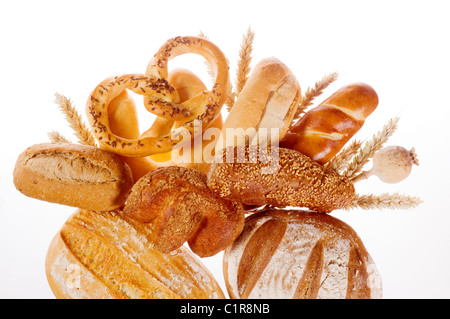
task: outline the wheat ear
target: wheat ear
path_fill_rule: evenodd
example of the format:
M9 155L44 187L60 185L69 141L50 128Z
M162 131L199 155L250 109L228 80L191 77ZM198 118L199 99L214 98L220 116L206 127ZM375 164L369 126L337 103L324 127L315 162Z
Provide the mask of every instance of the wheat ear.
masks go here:
M333 171L339 172L345 168L345 167L353 157L357 154L360 149L362 145L362 142L358 140L353 140L349 145L344 148L331 159L325 166L330 169L335 170Z
M47 134L51 143L73 143L68 139L63 136L63 135L56 131L51 131L47 133Z
M338 72L335 72L324 76L320 81L316 82L313 88L308 88L302 98L300 99L298 107L293 120L297 120L305 111L312 103L313 100L322 94L325 89L332 83L337 80L338 76Z
M383 145L396 130L399 119L400 118L396 117L388 121L384 126L381 131L377 133L368 141L364 145L348 164L342 175L351 179L355 176L362 170L364 166L375 154Z
M237 69L236 73L235 92L236 96L238 96L244 87L248 79L251 70L250 65L252 59L253 45L255 34L249 26L246 34L243 37L239 53L239 57Z
M365 195L356 195L351 205L344 209L349 209L360 208L366 210L387 208L388 209L405 209L414 208L423 202L420 198L413 196L405 195L397 193L385 193L378 195L371 194Z
M205 63L207 70L207 72L211 78L214 83L215 79L215 74L210 64L206 61L203 63ZM200 32L198 36L207 40L209 40L207 36L201 31Z
M84 124L80 115L75 108L70 100L66 97L60 94L56 93L55 96L56 97L55 101L58 106L65 116L76 137L78 138L80 144L88 145L92 146L96 146L96 142L94 137L88 127Z

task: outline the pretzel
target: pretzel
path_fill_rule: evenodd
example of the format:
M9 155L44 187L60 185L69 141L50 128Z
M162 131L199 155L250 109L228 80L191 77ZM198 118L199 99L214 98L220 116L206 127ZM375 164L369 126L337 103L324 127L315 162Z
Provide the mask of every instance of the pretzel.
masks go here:
M140 134L139 127L137 109L134 101L125 89L117 97L113 98L108 107L108 114L111 132L121 137L131 139L139 138ZM148 172L153 170L159 167L159 165L147 157L128 157L119 155L122 160L127 163L131 169L134 182L135 182Z
M217 46L205 39L196 37L176 37L167 41L149 62L146 74L130 74L107 79L95 88L88 100L86 108L88 120L93 132L102 148L120 155L131 157L141 157L170 151L174 145L178 143L182 134L187 129L192 135L200 122L204 129L216 118L230 91L230 84L227 59ZM111 131L108 114L108 107L111 100L127 89L144 96L145 109L156 115L168 120L183 121L185 124L162 136L155 137L147 136L131 139L118 136ZM168 61L175 57L187 53L194 53L203 56L209 63L215 74L215 82L211 91L204 91L189 100L180 103L177 92L167 79L168 75Z
M194 137L195 141L187 140L184 145L178 145L185 149L189 149L191 153L189 157L185 157L182 162L172 158L172 152L165 153L161 153L150 156L150 158L156 165L165 166L168 164L197 169L206 173L209 169L210 163L214 154L205 154L204 155L205 148L210 144L215 142L202 137L202 132L197 132ZM187 69L181 68L177 68L170 72L168 78L169 83L177 90L181 102L188 100L193 97L206 90L205 84L194 73ZM175 128L182 126L185 122L168 120L161 117L157 117L150 129L142 134L141 137L146 136L160 136L165 134ZM223 122L220 112L215 119L205 128L214 128L221 130ZM201 143L197 143L196 140L201 140ZM208 155L212 157L208 158Z

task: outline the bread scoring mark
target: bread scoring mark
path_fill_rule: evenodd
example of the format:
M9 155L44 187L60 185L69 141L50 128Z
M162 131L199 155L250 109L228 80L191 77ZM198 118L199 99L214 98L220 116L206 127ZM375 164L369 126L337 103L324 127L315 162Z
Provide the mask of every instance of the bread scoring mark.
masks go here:
M304 271L293 296L293 299L316 299L318 295L321 284L321 278L324 267L324 247L323 243L321 239L319 239L314 246L309 254L308 258L305 265Z
M279 245L286 231L287 225L286 221L274 218L267 221L255 231L245 247L239 265L237 275L237 287L240 298L247 299L257 282Z
M112 175L110 170L106 167L102 167L87 157L76 153L37 153L26 160L25 165L30 169L46 177L46 178L65 182L69 182L96 184L113 183L118 181L118 178Z
M140 298L144 299L153 298L179 298L179 296L139 266L135 261L124 255L120 246L117 246L118 242L106 240L82 224L68 222L63 227L61 231L61 237L69 251L76 257L78 261L96 277L116 295L122 298ZM106 267L110 271L105 271Z
M348 267L348 281L346 299L371 299L371 290L369 286L369 275L368 275L366 262L363 258L358 248L352 247L349 252Z

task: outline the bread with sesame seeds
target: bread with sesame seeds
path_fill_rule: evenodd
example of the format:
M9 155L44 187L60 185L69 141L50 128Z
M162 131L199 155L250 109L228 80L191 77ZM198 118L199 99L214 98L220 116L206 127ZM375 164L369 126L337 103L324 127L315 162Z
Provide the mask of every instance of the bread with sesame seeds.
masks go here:
M233 242L243 229L244 221L244 210L240 203L215 196L207 186L206 181L206 175L194 169L174 166L156 169L142 177L133 187L125 205L123 211L126 216L147 225L152 228L152 232L148 237L154 248L166 253L172 251L187 242L192 251L201 257L212 256L223 250Z
M120 159L117 155L93 146L64 143L43 143L31 146L21 153L16 162L13 174L13 180L16 188L26 196L54 203L86 209L101 211L113 210L123 205L133 184L132 173L128 165Z
M49 285L54 295L59 299L164 299L193 298L209 299L224 298L222 290L210 272L194 254L185 247L181 247L169 254L165 254L153 248L147 237L151 229L145 225L128 218L120 214L120 210L108 212L97 212L85 210L77 210L63 225L52 241L48 249L45 264L45 271Z
M244 230L238 238L224 253L223 269L226 286L231 298L250 299L375 299L382 297L382 285L381 278L376 266L357 233L347 224L332 216L308 211L266 209L247 217Z
M308 157L294 150L282 148L266 148L247 146L243 147L228 147L221 155L216 157L208 174L208 187L217 195L226 199L238 201L247 205L269 205L277 207L291 206L298 207L306 207L317 212L328 213L336 209L347 207L352 201L355 195L355 189L353 183L347 178L319 164Z

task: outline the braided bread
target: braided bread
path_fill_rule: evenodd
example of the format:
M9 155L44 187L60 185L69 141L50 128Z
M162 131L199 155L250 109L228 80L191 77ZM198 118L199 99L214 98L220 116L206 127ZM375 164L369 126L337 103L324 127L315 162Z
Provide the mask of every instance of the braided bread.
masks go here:
M244 223L244 214L242 205L236 202L216 197L208 188L206 182L206 175L194 169L173 166L156 169L143 177L134 185L123 210L126 216L149 225L153 230L149 237L155 248L163 252L169 252L179 247L187 241L192 251L202 257L211 256L223 250L235 240L242 230Z

